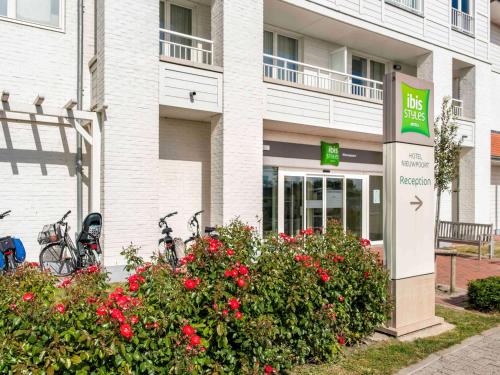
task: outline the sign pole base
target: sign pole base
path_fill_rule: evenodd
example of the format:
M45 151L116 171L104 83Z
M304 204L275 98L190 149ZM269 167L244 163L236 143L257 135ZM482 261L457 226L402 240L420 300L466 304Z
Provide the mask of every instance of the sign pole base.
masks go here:
M391 280L391 295L394 305L391 318L386 327L382 327L377 330L396 337L435 326L444 322L443 318L435 316L435 274L427 274L395 280Z

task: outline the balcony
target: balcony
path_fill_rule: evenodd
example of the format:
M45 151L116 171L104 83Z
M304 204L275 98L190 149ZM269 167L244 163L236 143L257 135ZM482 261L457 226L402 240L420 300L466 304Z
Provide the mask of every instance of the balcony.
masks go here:
M452 8L451 18L452 28L457 31L467 34L472 35L474 34L474 18L470 15L455 8Z
M452 99L451 104L453 116L457 118L461 118L463 117L463 113L464 105L463 100L457 99Z
M385 2L390 4L395 5L403 9L418 13L418 14L422 14L423 12L423 0L385 0Z
M160 56L175 60L197 64L213 65L213 55L214 45L213 41L206 39L165 29L160 28Z
M159 77L159 99L161 116L187 119L199 121L207 121L211 116L222 112L222 68L214 65L213 55L214 43L210 40L195 36L160 28L159 51L160 56Z
M271 55L264 54L263 75L265 81L277 83L284 83L287 85L302 88L307 88L324 93L374 101L380 103L383 101L383 82L369 79L308 64Z

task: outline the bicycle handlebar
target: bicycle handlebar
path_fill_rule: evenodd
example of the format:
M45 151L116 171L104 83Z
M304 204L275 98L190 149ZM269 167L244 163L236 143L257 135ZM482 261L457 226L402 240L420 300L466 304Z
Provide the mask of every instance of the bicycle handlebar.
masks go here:
M70 209L61 219L58 223L63 223L67 217L71 214L72 211Z
M171 213L170 213L159 219L159 226L161 227L164 222L165 224L165 219L166 219L173 216L178 214L178 212L176 211Z
M11 210L7 210L9 211L6 211L1 214L0 215L0 219L2 219L9 215L11 212Z

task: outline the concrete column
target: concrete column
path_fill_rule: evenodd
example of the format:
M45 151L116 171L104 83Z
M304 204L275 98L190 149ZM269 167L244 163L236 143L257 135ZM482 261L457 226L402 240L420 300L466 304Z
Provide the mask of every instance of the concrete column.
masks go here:
M211 158L212 162L211 171L211 214L212 224L224 224L237 217L255 226L262 215L263 125L262 121L264 88L262 78L263 28L263 0L248 1L244 0L214 0L212 4L212 36L215 42L215 61L222 65L224 70L223 93L223 114L212 119Z
M147 2L128 0L117 2L100 0L98 10L98 34L101 39L97 44L98 63L102 72L101 101L108 105L104 120L103 131L103 168L102 179L103 197L102 210L104 217L104 239L103 243L105 266L123 265L124 261L119 254L122 248L131 242L142 247L143 255L150 255L157 247L158 230L157 226L159 187L159 122L158 81L158 29L159 9L158 2Z
M440 114L443 98L447 96L452 96L453 88L453 80L452 82L453 73L452 69L453 67L451 55L445 51L438 49L429 54L422 56L418 62L417 71L417 77L421 79L432 81L434 82L434 98L435 118ZM440 220L451 220L452 216L452 201L451 184L450 190L441 193L441 197Z

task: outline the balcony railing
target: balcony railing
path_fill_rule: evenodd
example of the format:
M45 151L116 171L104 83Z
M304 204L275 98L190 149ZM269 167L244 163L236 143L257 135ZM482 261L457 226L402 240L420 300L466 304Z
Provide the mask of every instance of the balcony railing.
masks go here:
M469 34L474 34L474 20L472 16L467 13L457 10L459 9L452 8L451 21L453 28L459 31Z
M160 28L160 55L188 61L192 62L213 65L213 41L165 29Z
M457 99L452 99L451 104L452 108L453 116L460 118L463 117L463 100Z
M423 0L385 0L386 4L387 3L393 4L408 10L420 13L424 12L423 11L423 6L422 8Z
M328 91L333 93L367 98L382 102L383 100L383 82L322 68L315 66L271 55L264 54L264 59L263 70L264 78L268 78Z

